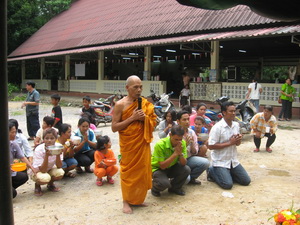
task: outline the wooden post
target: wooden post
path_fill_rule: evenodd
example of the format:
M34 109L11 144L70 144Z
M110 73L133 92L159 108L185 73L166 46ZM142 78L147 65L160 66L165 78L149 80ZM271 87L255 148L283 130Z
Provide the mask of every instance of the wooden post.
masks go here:
M12 185L11 181L10 158L9 142L8 127L8 103L7 99L8 97L7 93L8 89L7 86L8 82L7 75L7 16L7 0L0 1L0 50L0 82L3 84L0 90L0 118L2 118L0 121L1 136L0 139L1 146L0 157L0 217L0 224L10 225L14 224L13 210L12 199Z
M219 66L219 41L212 41L211 44L211 50L212 48L211 57L211 68L212 70L216 70L216 81L220 80L219 79L219 73L220 75Z

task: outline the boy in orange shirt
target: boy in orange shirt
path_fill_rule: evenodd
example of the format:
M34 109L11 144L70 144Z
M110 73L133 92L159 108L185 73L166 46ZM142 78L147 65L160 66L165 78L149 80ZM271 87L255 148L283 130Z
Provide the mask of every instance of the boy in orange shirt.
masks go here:
M111 143L110 139L107 135L100 137L99 137L97 141L97 149L94 154L95 164L94 174L97 176L96 183L96 185L101 186L103 185L103 181L102 177L107 176L107 182L110 184L114 184L114 179L111 177L114 175L118 172L118 168L116 165L116 159L113 152L110 148L111 148Z

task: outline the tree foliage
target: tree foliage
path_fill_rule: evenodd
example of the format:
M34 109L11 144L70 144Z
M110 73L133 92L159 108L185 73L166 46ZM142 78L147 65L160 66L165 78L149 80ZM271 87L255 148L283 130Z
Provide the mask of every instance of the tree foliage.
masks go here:
M8 42L8 53L10 53L14 50L25 41L42 26L47 22L53 17L63 11L69 9L70 5L74 0L9 0L7 8L7 26L8 30L7 34Z

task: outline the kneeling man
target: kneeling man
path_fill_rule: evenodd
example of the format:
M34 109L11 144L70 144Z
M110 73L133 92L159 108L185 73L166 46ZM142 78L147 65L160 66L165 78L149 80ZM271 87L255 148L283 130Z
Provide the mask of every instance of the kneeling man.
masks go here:
M153 186L151 190L152 195L159 197L161 192L168 188L168 192L183 196L186 193L181 189L184 184L191 171L189 167L186 165L187 161L187 154L186 143L183 139L184 132L184 128L178 125L174 125L171 129L170 135L167 137L160 140L155 144L154 149L151 160L153 176ZM172 178L171 180L168 178Z
M222 120L217 123L213 126L209 135L208 146L211 150L212 165L209 169L208 180L214 181L221 187L225 189L231 189L233 185L233 182L235 182L245 186L250 184L251 180L247 172L240 163L237 158L237 146L241 144L242 135L239 132L239 124L234 121L235 117L236 108L233 102L226 102L222 104L221 109L223 116Z

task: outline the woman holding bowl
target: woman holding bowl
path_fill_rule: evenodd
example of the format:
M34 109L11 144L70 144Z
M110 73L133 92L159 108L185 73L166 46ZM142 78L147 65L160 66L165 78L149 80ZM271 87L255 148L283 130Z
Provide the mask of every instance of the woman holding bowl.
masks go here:
M76 132L75 131L75 136L77 136L81 138L81 142L74 148L75 156L73 157L77 160L78 164L76 168L77 173L82 173L83 171L81 167L85 167L85 172L89 173L93 173L93 169L90 168L90 166L94 161L94 155L96 147L97 142L96 139L94 132L89 128L90 126L90 121L86 118L84 117L79 119L78 124L78 128Z

